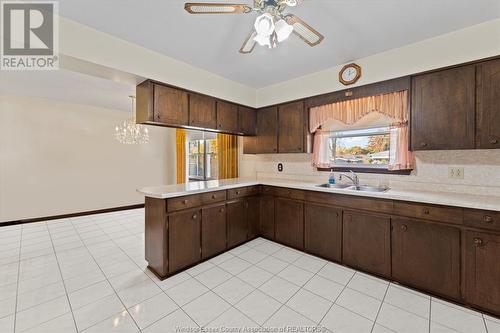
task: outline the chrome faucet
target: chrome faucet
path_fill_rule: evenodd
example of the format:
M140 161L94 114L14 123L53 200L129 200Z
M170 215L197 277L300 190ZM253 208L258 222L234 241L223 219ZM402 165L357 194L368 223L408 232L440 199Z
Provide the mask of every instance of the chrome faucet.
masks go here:
M350 176L346 174L341 174L339 178L339 180L342 180L343 177L345 177L352 181L353 184L356 190L359 190L360 186L359 178L358 175L351 170L349 170L350 174L351 174Z

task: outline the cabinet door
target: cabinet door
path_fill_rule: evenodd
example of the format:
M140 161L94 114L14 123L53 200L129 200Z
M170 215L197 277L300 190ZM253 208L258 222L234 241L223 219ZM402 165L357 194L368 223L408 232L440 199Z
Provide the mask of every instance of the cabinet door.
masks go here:
M261 210L260 208L261 216L261 225L260 229L263 237L273 240L275 239L275 206L274 197L269 195L263 195L261 198Z
M257 137L255 136L247 136L243 137L243 154L257 154Z
M383 276L389 277L391 273L390 224L390 217L348 211L343 213L343 262L346 264L356 268Z
M217 130L224 131L232 133L238 133L238 106L233 104L221 101L217 101Z
M256 133L256 110L249 108L240 106L238 107L239 119L239 132L244 134L247 135L255 135Z
M279 198L275 198L275 214L276 240L291 247L302 250L304 246L303 240L304 220L304 202L289 199Z
M437 150L470 149L475 148L475 66L466 66L417 76L412 79L411 132L412 150Z
M500 316L500 266L499 262L500 254L500 236L498 235L467 231L464 238L465 256L465 285L466 301Z
M270 108L259 109L257 112L257 134L256 151L263 154L268 153L278 153L278 143L277 139L278 131L278 111L277 107L268 107Z
M187 92L180 90L156 84L154 86L154 121L157 122L169 125L188 125L188 96Z
M247 222L246 213L245 200L243 199L241 200L233 201L227 203L227 244L228 248L236 246L243 243L247 240L248 230L248 226Z
M392 275L394 279L412 286L456 299L460 299L460 229L416 220L397 218L392 221Z
M225 204L224 204L202 209L202 232L201 236L202 244L202 258L205 259L213 256L224 251L226 248L226 209Z
M338 208L327 206L306 203L305 208L305 230L304 241L305 250L313 254L335 261L341 261L342 233L342 211Z
M191 126L210 129L216 129L216 110L215 99L211 97L202 95L194 94L189 94L189 125Z
M279 128L278 147L279 153L300 153L305 152L305 123L306 119L304 109L304 102L300 101L279 106Z
M179 213L175 213L168 216L168 230L169 266L169 273L175 272L199 262L201 257L200 253L201 251L200 233L201 211L197 209Z
M477 136L476 147L482 149L493 148L500 149L500 59L479 64L477 72L477 99L478 103L477 122Z
M260 233L260 202L261 198L258 196L249 197L246 201L246 210L247 210L246 214L248 221L248 225L249 229L248 236L249 239L257 237Z

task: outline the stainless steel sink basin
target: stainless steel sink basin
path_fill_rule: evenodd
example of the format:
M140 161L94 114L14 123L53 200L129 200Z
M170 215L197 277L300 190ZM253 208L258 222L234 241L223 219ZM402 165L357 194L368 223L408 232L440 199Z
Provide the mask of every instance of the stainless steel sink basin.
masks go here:
M352 187L352 185L348 184L331 184L327 183L325 184L315 185L318 187L328 188L337 189L346 189L350 187Z
M352 185L348 184L321 184L315 186L325 188L339 189L342 189L355 191L368 192L384 192L388 190L389 190L389 188L376 186L360 185L356 190L356 187Z
M365 192L384 192L390 189L386 187L372 186L367 186L361 185L356 189L354 186L348 189Z

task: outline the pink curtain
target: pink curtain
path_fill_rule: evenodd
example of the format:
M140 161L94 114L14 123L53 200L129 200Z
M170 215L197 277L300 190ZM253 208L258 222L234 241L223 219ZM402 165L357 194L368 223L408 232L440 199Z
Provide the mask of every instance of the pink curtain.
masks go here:
M330 120L337 120L343 123L350 125L354 124L369 113L374 112L380 113L392 119L391 130L391 148L389 166L389 170L409 170L413 168L413 157L408 146L409 141L407 96L407 90L388 94L367 97L334 103L317 107L311 108L310 113L310 132L314 134L314 142L312 160L312 165L321 168L326 168L330 167L330 160L328 142L327 138L329 134L319 130L321 126Z

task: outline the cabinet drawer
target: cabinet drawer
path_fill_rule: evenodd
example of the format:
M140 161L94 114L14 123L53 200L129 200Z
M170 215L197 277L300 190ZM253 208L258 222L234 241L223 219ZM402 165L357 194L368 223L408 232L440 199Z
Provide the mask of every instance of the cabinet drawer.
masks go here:
M475 210L464 210L464 224L469 226L486 229L500 231L500 212L485 211Z
M231 189L227 191L227 198L230 199L234 199L249 196L254 195L259 193L259 189L258 186L249 186L247 187L238 188L234 189Z
M202 202L201 196L199 195L192 195L188 196L185 196L176 198L168 199L167 202L167 211L170 212L186 209L201 206Z
M332 205L356 209L379 212L384 213L392 213L393 207L393 203L391 200L379 199L360 197L348 195L343 195L326 193L310 191L311 192L307 192L307 201Z
M421 219L431 220L439 222L444 222L458 224L463 224L463 210L460 208L439 206L422 204L418 204L402 202L394 202L394 213L397 215L407 216L409 217Z
M226 191L222 190L224 191L219 191L204 193L200 195L201 197L201 201L204 205L222 201L226 200Z
M269 186L265 186L262 190L263 193L266 194L280 197L298 200L305 200L305 192L301 190L292 189L286 188Z

